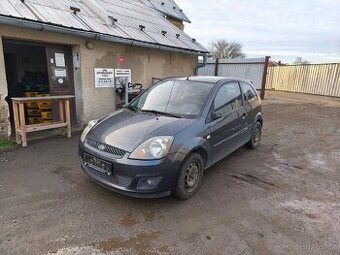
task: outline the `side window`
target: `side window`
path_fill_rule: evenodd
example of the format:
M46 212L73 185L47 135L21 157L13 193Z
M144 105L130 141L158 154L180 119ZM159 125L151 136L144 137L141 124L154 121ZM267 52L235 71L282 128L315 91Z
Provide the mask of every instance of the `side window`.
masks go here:
M253 87L249 84L245 83L241 83L244 94L245 100L249 101L253 99L256 100L258 99L257 93L255 91Z
M239 108L242 104L241 93L240 88L237 82L232 82L230 83L224 84L219 90L215 98L213 108L215 113L224 115L234 110Z

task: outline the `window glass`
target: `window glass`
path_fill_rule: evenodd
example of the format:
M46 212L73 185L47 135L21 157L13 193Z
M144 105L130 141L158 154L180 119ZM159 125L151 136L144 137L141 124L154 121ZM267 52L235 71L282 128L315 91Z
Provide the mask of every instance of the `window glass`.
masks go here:
M140 97L131 103L132 106L141 111L155 111L189 117L194 117L198 116L214 84L210 83L205 83L193 81L179 80L175 80L171 81L166 81L151 88Z
M256 93L253 87L249 84L245 83L240 83L242 84L242 88L244 93L245 100L249 100L248 101L255 98L256 101L257 99L258 98Z
M237 82L231 82L233 83L228 83L222 86L218 92L214 101L214 109L215 113L224 115L234 110L239 108L242 105L241 94L240 88Z

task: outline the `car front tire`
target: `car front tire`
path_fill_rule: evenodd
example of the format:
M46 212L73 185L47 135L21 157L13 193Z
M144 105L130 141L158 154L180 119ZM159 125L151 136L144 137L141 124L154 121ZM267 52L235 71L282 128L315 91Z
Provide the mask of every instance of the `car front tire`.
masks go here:
M194 153L185 161L180 171L175 190L174 195L178 198L185 200L190 198L198 191L202 181L204 168L203 160L200 154Z

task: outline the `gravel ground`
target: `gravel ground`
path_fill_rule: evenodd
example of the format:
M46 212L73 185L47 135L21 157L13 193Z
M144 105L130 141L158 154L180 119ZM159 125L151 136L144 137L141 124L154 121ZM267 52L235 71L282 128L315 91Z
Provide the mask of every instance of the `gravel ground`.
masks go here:
M93 255L108 254L120 255L125 254L157 255L164 254L340 254L340 99L279 92L268 92L264 105L265 122L262 143L257 150L240 149L208 170L198 194L188 201L180 201L172 197L154 200L128 198L108 191L90 181L80 170L77 154L78 134L71 139L59 137L31 141L26 149L17 147L6 151L0 151L0 254L89 254Z

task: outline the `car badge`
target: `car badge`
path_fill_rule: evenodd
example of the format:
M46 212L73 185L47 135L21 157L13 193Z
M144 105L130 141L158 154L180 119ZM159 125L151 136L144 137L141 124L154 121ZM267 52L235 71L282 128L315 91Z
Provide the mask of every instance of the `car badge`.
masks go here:
M105 150L105 146L103 145L99 145L98 148L99 150L104 151Z

